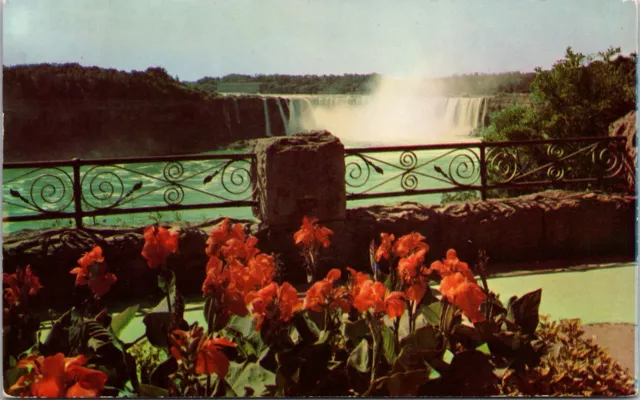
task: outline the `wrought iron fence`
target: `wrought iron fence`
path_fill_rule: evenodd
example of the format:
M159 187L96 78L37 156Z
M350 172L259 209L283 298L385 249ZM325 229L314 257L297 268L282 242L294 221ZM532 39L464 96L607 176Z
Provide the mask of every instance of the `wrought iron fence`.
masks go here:
M218 154L214 155L174 156L88 160L77 159L66 161L16 163L4 163L3 168L3 204L12 211L2 221L10 222L70 218L74 219L78 228L83 227L83 218L90 217L141 212L174 211L228 207L253 206L251 176L251 168L254 158L253 154Z
M507 190L522 191L526 188L553 187L593 187L615 189L623 187L630 178L635 183L635 170L627 158L625 150L626 137L590 138L451 144L393 147L359 148L347 149L345 153L347 200L359 200L385 197L468 191L478 191L485 201L490 190Z

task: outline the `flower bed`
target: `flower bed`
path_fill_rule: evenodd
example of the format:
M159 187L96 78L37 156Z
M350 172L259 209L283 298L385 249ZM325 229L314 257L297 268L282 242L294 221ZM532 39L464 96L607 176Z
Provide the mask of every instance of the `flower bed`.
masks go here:
M4 326L4 388L9 394L47 397L116 396L350 396L390 396L573 395L633 395L633 380L596 345L581 338L577 322L541 322L538 313L542 293L540 289L512 298L505 305L489 287L486 278L486 259L481 252L476 270L480 276L480 285L469 267L450 249L442 260L427 266L424 262L429 246L420 234L413 232L398 238L382 233L380 243L371 243L369 271L358 271L349 267L331 269L325 276L317 277L316 267L323 250L331 245L332 231L319 225L314 218L305 218L294 239L302 252L310 288L301 295L289 282L276 283L277 255L261 253L256 237L246 235L244 227L226 220L210 233L206 251L208 259L203 287L205 326L184 320L185 301L176 287L175 273L168 267L167 259L180 250L177 232L154 225L144 230L145 246L140 250L149 268L158 271L158 285L166 297L144 317L145 334L131 343L119 338L138 310L135 305L114 316L107 314L103 297L117 282L98 245L70 268L77 286L86 285L94 295L58 319L42 343L38 334L40 324L36 314L29 312L28 300L43 287L29 267L4 275L5 293Z

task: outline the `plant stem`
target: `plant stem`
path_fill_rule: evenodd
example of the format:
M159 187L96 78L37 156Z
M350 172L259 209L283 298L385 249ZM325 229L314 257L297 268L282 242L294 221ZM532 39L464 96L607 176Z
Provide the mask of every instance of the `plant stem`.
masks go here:
M402 316L398 316L400 317L395 318L394 323L394 330L395 348L398 349L399 349L399 333L400 321Z
M211 392L211 375L208 375L207 378L207 385L206 390L205 397L209 397L212 395Z

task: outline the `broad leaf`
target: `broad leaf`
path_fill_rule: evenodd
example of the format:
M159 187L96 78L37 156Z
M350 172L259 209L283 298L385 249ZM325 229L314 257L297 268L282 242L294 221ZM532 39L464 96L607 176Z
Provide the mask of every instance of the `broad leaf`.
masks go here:
M370 369L370 365L369 346L367 340L362 340L356 348L352 352L349 357L347 361L347 366L352 368L361 373L367 373Z
M385 325L381 325L382 348L382 352L385 358L389 365L393 365L397 357L395 342L395 338L394 333L392 329Z
M416 370L414 371L397 373L392 375L387 379L386 383L390 396L399 397L411 397L416 396L421 385L422 385L429 380L429 370Z
M168 292L173 294L175 290L176 285L176 281L174 272L168 269L168 276L164 276L162 272L158 275L158 286L163 293L167 294Z
M163 388L151 385L144 384L140 384L139 387L139 393L138 393L140 397L153 398L168 397L169 394L167 390Z
M419 307L419 312L424 318L427 323L434 325L439 325L440 323L441 316L443 309L443 304L439 301L437 301L427 305L421 304Z
M232 379L224 378L231 386L234 392L239 396L253 395L258 396L263 396L269 393L267 387L275 385L276 375L272 372L267 370L255 363L245 363L241 369L235 377L228 377Z
M135 305L129 307L120 313L112 317L110 327L115 336L119 337L122 332L134 318L139 308L139 305Z
M360 319L355 322L346 322L344 325L344 335L354 343L360 343L361 340L367 337L370 332L370 329L365 319Z
M539 309L541 298L541 289L539 289L528 293L517 299L510 304L509 311L509 317L513 316L513 321L521 327L523 333L528 334L533 334L538 326L539 320Z
M407 346L417 351L441 350L443 346L443 338L441 332L431 325L427 325L418 329L413 333L402 340L401 345L403 347Z

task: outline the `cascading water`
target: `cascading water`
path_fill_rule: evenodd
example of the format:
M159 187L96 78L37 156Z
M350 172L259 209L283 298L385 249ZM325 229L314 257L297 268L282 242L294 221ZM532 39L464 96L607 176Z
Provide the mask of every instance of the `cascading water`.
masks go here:
M263 98L264 109L265 119L265 133L267 137L271 137L272 135L271 129L270 126L270 121L268 107L267 98Z
M286 118L280 98L277 98L276 101L283 124L285 128L285 133L288 137L290 134L289 123L289 119Z

